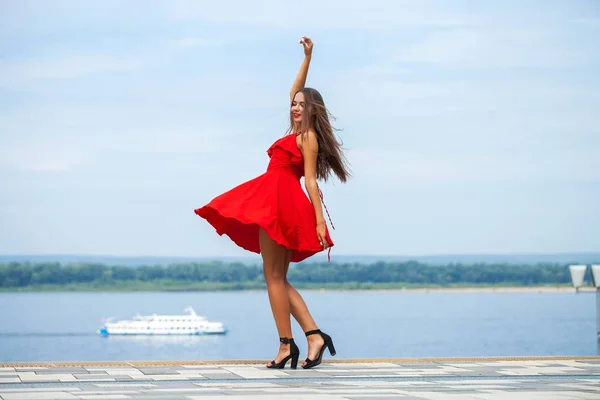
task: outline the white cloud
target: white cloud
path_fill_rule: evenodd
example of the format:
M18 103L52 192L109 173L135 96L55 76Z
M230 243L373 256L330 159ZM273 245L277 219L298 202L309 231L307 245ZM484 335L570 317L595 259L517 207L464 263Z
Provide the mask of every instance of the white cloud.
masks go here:
M120 57L112 55L91 55L76 55L24 60L9 60L0 61L0 87L16 87L27 86L36 80L63 80L79 78L105 72L128 71L135 71L145 66L147 61L140 58L125 56Z
M182 49L192 49L206 47L212 47L225 45L227 42L223 40L209 39L202 37L186 37L182 38L176 39L171 40L172 45L177 48Z
M362 29L379 29L383 27L448 26L462 26L466 21L465 17L452 10L451 6L441 2L398 0L394 1L374 0L367 2L359 0L336 0L328 1L306 0L301 3L290 3L273 0L261 0L253 2L236 2L234 6L228 1L221 2L185 0L174 0L165 4L168 15L175 20L195 20L221 24L226 23L241 26L255 26L263 28L298 29L351 28L355 30Z
M0 165L5 164L10 168L24 171L48 173L60 173L72 171L79 166L86 165L92 163L91 157L80 149L70 145L58 143L54 141L39 141L17 144L10 144L4 141L2 149L0 151Z
M12 88L19 87L30 87L35 81L76 79L106 73L122 72L126 73L138 71L147 67L154 67L168 63L177 57L177 51L221 46L227 44L231 40L210 39L197 36L169 39L165 38L153 39L144 38L140 43L131 43L118 50L99 52L90 52L84 49L72 51L64 46L55 48L48 55L28 58L6 58L0 61L0 87Z
M84 31L90 36L101 30L109 34L117 30L138 29L153 25L160 21L160 8L148 1L131 0L125 3L118 0L105 0L98 2L83 2L76 0L51 0L47 1L31 0L21 0L17 1L5 1L1 3L2 12L0 12L0 35L6 36L29 37L33 35L40 35L49 34L55 37L67 32L73 32L80 33Z
M571 22L575 24L579 24L586 25L592 27L600 27L600 18L596 17L588 16L587 17L583 17L572 19Z
M413 185L434 186L440 184L488 184L492 181L496 184L514 184L579 182L600 183L600 159L594 156L594 151L566 154L559 159L549 158L542 153L523 152L519 153L512 152L481 154L456 154L452 153L443 155L382 148L369 149L363 148L349 153L359 177L365 178L372 182L378 182L395 185Z
M390 71L389 64L383 62L336 76L331 82L334 99L335 107L345 110L344 121L351 136L345 141L352 143L351 157L358 175L370 182L431 185L450 183L488 183L517 184L527 182L600 182L600 160L596 155L600 148L600 133L597 114L592 110L600 106L600 94L590 88L588 81L575 81L568 75L549 80L547 76L500 74L480 75L462 74L439 80L439 74L429 71L425 74L417 70L396 75L376 72ZM347 91L347 82L352 82L350 96Z
M107 161L111 154L138 155L148 158L164 155L178 156L193 154L200 157L225 151L231 146L232 141L245 142L238 137L240 132L210 120L200 123L182 114L161 110L159 103L154 107L117 103L112 106L104 104L96 106L88 106L69 103L31 109L0 116L0 161L7 167L30 171L67 171L88 164L97 159Z
M495 29L478 28L476 29L463 29L432 33L423 40L398 49L395 60L399 62L418 62L427 63L454 68L486 68L527 67L550 68L557 67L598 65L600 61L600 52L597 47L585 42L581 43L577 46L573 46L573 42L578 41L578 37L574 35L567 35L560 31L543 31L532 29L507 29L503 30Z

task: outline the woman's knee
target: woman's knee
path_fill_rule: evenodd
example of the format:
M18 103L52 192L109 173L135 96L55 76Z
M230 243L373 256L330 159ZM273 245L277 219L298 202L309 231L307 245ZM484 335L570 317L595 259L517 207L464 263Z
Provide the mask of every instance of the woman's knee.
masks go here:
M263 268L264 268L264 276L266 281L269 282L276 282L283 283L285 284L287 280L286 277L285 272L282 268L278 268L274 266L265 265Z
M285 284L287 283L285 277L279 274L273 274L269 275L265 275L265 281L268 283L278 283L286 285Z

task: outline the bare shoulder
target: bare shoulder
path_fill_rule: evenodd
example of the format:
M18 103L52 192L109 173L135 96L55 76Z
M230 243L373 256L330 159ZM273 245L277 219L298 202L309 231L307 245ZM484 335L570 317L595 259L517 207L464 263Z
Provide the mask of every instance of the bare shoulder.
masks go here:
M303 152L307 150L315 153L318 152L318 143L317 136L316 132L312 129L308 129L308 130L299 134L297 138L297 142L298 146Z

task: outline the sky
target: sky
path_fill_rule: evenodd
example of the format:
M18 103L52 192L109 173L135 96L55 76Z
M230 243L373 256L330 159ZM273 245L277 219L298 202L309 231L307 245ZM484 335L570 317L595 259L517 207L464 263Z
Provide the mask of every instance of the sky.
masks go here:
M266 171L268 146L287 131L289 90L304 55L298 38L309 35L315 44L307 85L319 89L335 119L354 176L345 184L334 180L320 184L336 230L331 230L335 254L396 255L548 253L600 251L600 4L596 1L511 0L319 1L116 1L0 0L0 254L78 254L131 256L243 256L248 254L192 212L215 196Z

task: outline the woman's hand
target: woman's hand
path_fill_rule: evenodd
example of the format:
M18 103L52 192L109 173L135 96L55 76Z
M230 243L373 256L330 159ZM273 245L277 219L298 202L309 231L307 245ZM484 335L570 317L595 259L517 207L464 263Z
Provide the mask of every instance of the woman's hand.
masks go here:
M317 223L316 229L317 237L319 241L320 244L322 245L323 249L327 249L329 246L327 239L326 232L326 223L324 222L319 222L321 223Z
M303 36L300 41L300 44L302 44L304 49L304 52L305 56L310 57L312 54L313 47L313 43L311 39Z

